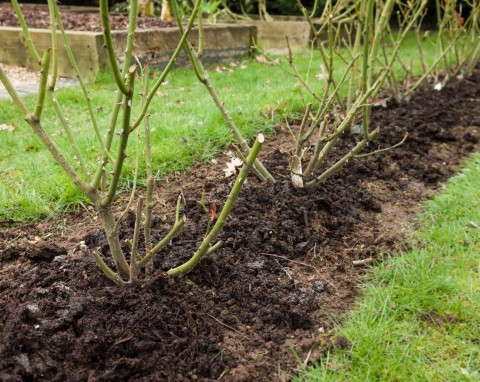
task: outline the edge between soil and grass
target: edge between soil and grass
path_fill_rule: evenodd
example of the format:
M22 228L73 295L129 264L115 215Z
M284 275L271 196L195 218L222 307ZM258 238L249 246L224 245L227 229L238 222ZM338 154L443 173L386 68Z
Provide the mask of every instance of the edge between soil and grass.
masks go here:
M335 331L334 346L329 352L314 368L304 369L299 380L324 381L480 381L480 166L480 153L475 153L466 163L458 175L452 178L441 193L426 203L424 212L419 217L418 231L413 234L413 248L372 268L362 287L362 297L356 307L345 317L345 321Z
M51 157L49 152L31 130L10 100L0 100L0 123L11 126L11 131L0 131L0 139L3 144L0 153L0 221L22 222L43 219L88 204L87 198L77 189ZM195 161L209 161L234 140L232 136L203 86L197 81L192 70L176 68L158 92L152 103L151 121L152 131L152 151L154 173L158 179L169 173L188 170ZM285 106L290 117L300 118L304 108L296 78L287 74L288 66L285 57L279 57L280 65L269 65L246 58L235 62L214 65L209 71L213 82L239 128L245 136L252 136L259 132L268 133L274 126L282 121ZM70 120L78 143L89 165L95 166L98 153L85 108L78 101L82 99L80 87L59 89L57 96ZM99 125L104 132L108 124L114 85L112 73L104 72L89 81L89 91ZM70 144L57 119L51 105L47 102L43 115L43 122L46 129L73 164L74 159ZM312 80L312 87L317 91L322 81L312 79L320 70L321 57L318 51L301 50L295 54L295 61L301 74ZM400 52L403 59L411 61L417 74L421 72L421 63L410 48L416 45L413 33L406 40ZM130 165L135 161L136 145L130 144L128 151L130 159L124 167L124 182L120 188L124 191L130 189L132 177ZM29 109L35 104L35 96L31 95L23 99ZM434 45L425 41L425 53L433 52ZM145 175L141 170L138 181L143 184ZM401 68L398 63L394 69L401 78ZM344 63L337 57L338 65L344 67ZM141 154L139 168L144 168ZM135 113L139 105L134 105Z

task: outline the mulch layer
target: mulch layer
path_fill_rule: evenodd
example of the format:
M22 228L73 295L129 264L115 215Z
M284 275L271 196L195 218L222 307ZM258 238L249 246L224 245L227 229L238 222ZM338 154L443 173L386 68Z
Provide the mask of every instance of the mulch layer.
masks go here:
M102 30L99 11L92 8L92 12L78 12L74 11L75 7L59 7L59 10L65 30L101 32ZM43 29L50 29L50 22L48 8L45 4L19 4L27 24L30 28ZM19 21L11 3L0 3L0 26L16 27L20 27ZM166 21L161 21L159 17L147 17L139 16L137 20L137 29L163 28L168 27L175 27L177 23ZM111 30L126 30L128 26L128 14L110 14Z
M353 261L371 257L379 262L408 245L404 227L415 223L411 220L421 201L431 196L454 172L464 157L478 148L480 139L480 73L478 69L471 78L451 81L441 92L425 89L417 92L408 104L390 104L372 109L372 125L383 128L373 147L388 147L402 140L407 131L410 135L402 146L384 154L353 161L331 178L313 190L294 190L289 180L288 167L292 139L280 125L264 147L261 158L277 179L276 184L262 184L250 176L222 233L223 248L206 258L187 276L176 279L166 277L162 272L190 257L205 233L207 218L198 203L204 184L206 205L222 206L233 180L220 176L229 157L218 157L215 164L198 164L186 175L172 175L158 183L154 239L160 239L171 227L176 198L181 191L184 197L182 211L189 219L183 230L157 258L154 277L125 287L115 286L96 268L89 253L96 248L108 256L106 241L93 211L80 210L48 221L1 229L0 237L0 381L215 381L260 381L289 380L299 369L295 354L305 363L317 361L329 346L349 346L347 341L328 339L328 333L356 301L358 286L368 268L354 266ZM135 218L132 211L122 227L122 238L131 237ZM343 137L339 152L352 145L353 137ZM122 199L117 207L120 212L126 201Z

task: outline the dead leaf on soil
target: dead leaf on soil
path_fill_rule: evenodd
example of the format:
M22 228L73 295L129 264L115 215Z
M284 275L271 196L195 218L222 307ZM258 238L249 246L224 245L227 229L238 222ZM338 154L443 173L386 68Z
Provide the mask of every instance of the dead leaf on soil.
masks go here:
M228 177L236 175L237 167L241 167L243 163L243 161L239 158L233 157L231 161L226 164L227 167L222 170L225 172L225 177Z
M0 124L0 131L3 131L12 132L16 129L14 128L16 127L5 124Z
M33 240L27 240L28 243L33 245L38 243L42 240L39 236L35 236Z
M386 97L388 98L378 99L373 103L374 108L375 107L381 107L386 108L388 104L389 100L390 102L391 97Z

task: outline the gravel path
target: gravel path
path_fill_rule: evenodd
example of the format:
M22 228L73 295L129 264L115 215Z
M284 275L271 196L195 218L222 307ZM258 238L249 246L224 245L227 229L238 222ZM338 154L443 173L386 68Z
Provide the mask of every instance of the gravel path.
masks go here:
M2 64L3 69L5 70L16 90L21 97L28 95L37 93L39 77L38 73L29 70L21 67L11 66ZM75 86L78 85L78 81L74 79L60 78L57 82L56 88ZM9 98L9 96L2 83L0 83L0 99Z

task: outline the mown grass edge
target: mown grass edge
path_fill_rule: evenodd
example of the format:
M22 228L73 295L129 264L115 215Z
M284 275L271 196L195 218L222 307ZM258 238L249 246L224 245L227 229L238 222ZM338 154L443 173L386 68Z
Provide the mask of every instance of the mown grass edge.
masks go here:
M453 177L439 194L425 204L424 210L419 217L419 229L414 234L413 249L392 257L377 267L372 267L370 275L361 288L362 296L358 304L335 331L336 335L346 337L351 345L348 349L334 349L313 368L305 369L298 380L316 381L480 381L480 174L480 152L468 159L457 176Z

